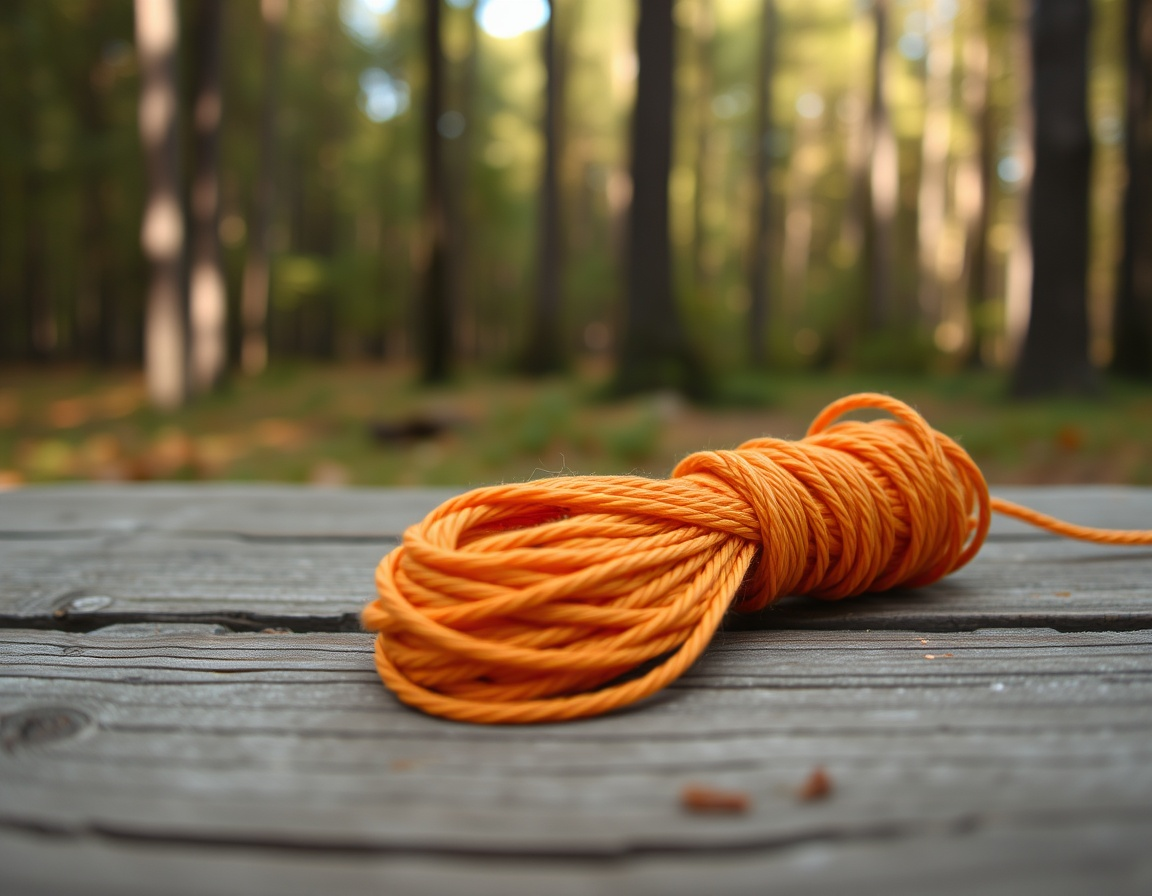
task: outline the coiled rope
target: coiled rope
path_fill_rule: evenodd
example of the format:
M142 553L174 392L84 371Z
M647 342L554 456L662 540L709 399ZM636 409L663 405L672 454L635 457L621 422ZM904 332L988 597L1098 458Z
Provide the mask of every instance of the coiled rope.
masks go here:
M365 628L378 632L374 656L380 676L400 700L427 713L468 722L517 723L567 720L607 712L651 695L680 676L700 656L728 609L758 611L782 595L799 594L834 600L871 591L926 585L964 566L982 547L993 510L1068 537L1110 544L1152 544L1152 531L1103 530L1070 524L992 497L976 464L956 442L935 430L911 407L889 396L867 393L844 397L821 411L801 441L756 438L731 451L701 451L682 460L668 481L629 476L571 476L482 488L449 500L405 532L401 545L382 559L375 576L379 596L361 614ZM857 409L876 409L895 419L834 422Z

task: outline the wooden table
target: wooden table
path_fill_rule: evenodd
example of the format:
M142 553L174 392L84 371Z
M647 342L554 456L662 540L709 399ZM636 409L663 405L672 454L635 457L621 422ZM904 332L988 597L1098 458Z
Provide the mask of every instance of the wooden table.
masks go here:
M558 725L494 728L445 722L404 708L382 687L373 669L370 636L357 631L357 611L373 595L372 569L403 530L449 493L435 490L320 490L276 486L67 486L0 493L0 892L15 893L531 894L640 893L1152 893L1152 550L1081 546L1002 521L972 566L931 588L830 604L791 598L755 619L733 620L690 674L660 696L614 716ZM1086 523L1152 527L1152 491L1132 488L999 489L1000 494ZM687 812L681 791L693 784L746 794L752 805L743 815ZM802 800L797 793L816 765L825 769L833 787L824 800Z

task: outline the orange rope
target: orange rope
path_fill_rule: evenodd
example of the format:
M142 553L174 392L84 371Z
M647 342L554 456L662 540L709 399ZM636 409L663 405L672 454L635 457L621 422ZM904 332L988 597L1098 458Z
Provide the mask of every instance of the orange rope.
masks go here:
M739 611L758 611L783 594L806 594L826 599L928 584L962 567L979 551L987 533L992 509L1068 537L1105 543L1152 544L1152 531L1114 531L1075 526L990 496L982 475L968 454L908 406L888 396L868 393L841 398L821 412L802 441L756 438L731 451L704 451L685 458L666 481L627 476L564 477L482 488L449 500L405 532L402 545L383 558L375 574L379 597L362 611L364 627L377 632L375 658L379 674L401 701L432 714L470 722L517 723L565 720L607 712L650 695L676 679L700 656L730 606ZM888 412L894 419L834 423L842 414L866 408Z

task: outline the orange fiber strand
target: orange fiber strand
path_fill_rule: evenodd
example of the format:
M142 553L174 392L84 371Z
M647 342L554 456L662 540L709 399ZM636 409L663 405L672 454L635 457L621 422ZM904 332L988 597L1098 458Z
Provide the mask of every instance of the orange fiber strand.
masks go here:
M382 559L376 574L378 597L362 611L363 625L376 633L375 662L382 679L401 701L430 714L476 723L523 723L567 720L608 712L647 697L674 681L701 655L728 610L758 611L782 595L799 594L834 600L867 592L929 584L965 565L981 548L994 510L1068 537L1113 544L1152 544L1152 531L1112 531L1076 526L990 496L983 476L967 453L907 405L889 396L868 393L843 397L820 412L803 440L753 439L734 450L698 452L681 461L667 481L628 476L561 477L477 489L449 500L405 532L401 545ZM837 422L843 414L863 409L885 412L891 419Z

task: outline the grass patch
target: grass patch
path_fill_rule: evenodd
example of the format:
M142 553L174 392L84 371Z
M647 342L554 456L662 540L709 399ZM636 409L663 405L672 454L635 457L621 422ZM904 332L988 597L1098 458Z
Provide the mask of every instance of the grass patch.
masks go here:
M73 480L252 480L377 485L476 485L560 473L628 473L642 470L663 477L685 453L703 448L729 448L755 436L801 437L815 414L831 400L855 391L883 391L909 402L971 452L991 482L1152 482L1152 390L1129 383L1111 383L1101 399L1010 402L1002 377L987 373L959 376L882 371L848 374L732 374L718 381L714 405L691 404L667 392L614 401L604 400L605 373L590 370L540 381L476 374L435 389L422 389L409 369L375 366L339 367L280 365L261 378L234 378L223 391L169 415L150 410L138 374L59 369L0 372L0 484ZM434 434L382 439L373 435L373 423L401 425L416 419L442 423Z

